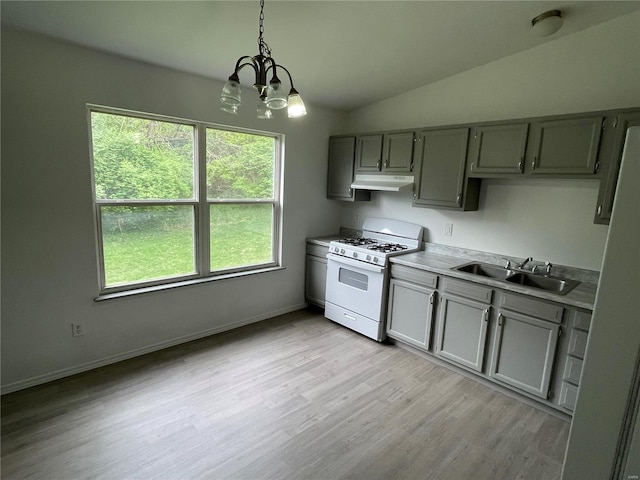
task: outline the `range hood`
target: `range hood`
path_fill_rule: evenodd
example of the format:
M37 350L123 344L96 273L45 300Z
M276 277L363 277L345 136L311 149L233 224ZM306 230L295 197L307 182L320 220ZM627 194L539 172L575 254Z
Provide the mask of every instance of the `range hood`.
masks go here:
M376 175L367 175L357 174L354 181L351 185L352 189L383 191L411 191L413 188L414 180L413 176Z

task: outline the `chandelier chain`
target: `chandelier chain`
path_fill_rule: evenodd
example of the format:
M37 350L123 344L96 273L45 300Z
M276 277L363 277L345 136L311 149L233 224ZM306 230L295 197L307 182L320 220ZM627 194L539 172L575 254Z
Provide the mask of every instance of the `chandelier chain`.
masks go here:
M260 0L260 7L261 7L259 19L259 34L258 41L259 53L267 57L271 57L271 49L266 43L263 38L264 30L263 21L264 23L264 0Z

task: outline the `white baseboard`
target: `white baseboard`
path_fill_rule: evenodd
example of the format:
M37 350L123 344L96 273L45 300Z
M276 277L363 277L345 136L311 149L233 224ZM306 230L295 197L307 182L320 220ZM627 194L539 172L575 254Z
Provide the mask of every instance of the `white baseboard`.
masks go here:
M87 371L163 349L223 332L302 309L307 307L306 302L274 311L251 317L238 321L184 336L114 355L75 366L62 369L56 371L7 384L0 387L0 394L7 394L69 376Z

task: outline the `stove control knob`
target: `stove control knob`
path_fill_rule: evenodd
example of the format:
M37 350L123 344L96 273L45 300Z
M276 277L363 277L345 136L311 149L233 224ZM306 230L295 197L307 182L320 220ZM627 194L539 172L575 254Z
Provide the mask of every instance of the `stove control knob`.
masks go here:
M374 257L374 259L373 259L375 263L378 263L379 261L378 257Z
M367 261L371 261L371 256L369 255L367 255L366 258Z
M353 258L357 258L358 256L357 252L353 252Z
M340 251L339 247L335 246L337 247L334 247L334 252L339 253L339 249Z
M340 253L343 254L345 254L345 250L343 249L341 249Z

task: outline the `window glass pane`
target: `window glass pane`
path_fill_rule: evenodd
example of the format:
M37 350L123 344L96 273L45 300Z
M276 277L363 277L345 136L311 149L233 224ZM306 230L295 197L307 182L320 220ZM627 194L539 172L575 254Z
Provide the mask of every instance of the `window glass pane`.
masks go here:
M95 112L91 112L92 143L94 164L96 199L194 199L194 126Z
M267 136L219 130L209 128L206 132L207 193L208 199L273 199L274 191L275 138Z
M272 235L273 215L273 207L269 204L248 205L244 204L215 204L210 206L210 220L211 230L210 241L211 271L251 265L269 263L273 261Z
M102 230L106 287L127 283L147 281L195 273L195 249L194 206L135 206L101 207Z

